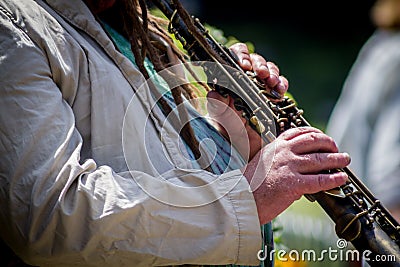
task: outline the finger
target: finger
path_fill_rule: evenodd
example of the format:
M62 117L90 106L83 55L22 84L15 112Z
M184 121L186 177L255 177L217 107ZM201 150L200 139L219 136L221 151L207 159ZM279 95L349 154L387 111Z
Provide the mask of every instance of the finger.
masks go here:
M342 185L347 181L348 177L346 173L344 172L335 172L337 173L325 174L315 174L303 175L301 180L303 192L305 194L311 194L319 192L324 190L328 190Z
M292 148L292 151L296 154L306 154L314 152L338 152L338 148L336 144L333 139L329 136L321 132L306 132L299 135L290 140L290 144Z
M346 153L314 153L310 154L303 155L298 158L297 164L299 164L299 172L303 174L318 173L327 170L338 169L346 167L350 162L350 156Z
M293 139L294 138L303 134L309 133L312 132L318 133L322 133L322 131L316 128L312 127L304 126L306 127L301 127L291 128L287 130L280 134L278 138L288 141Z
M243 70L246 71L251 71L252 69L251 59L250 56L247 45L243 43L236 43L229 47L230 51L234 53L238 58L238 63Z
M280 78L279 80L280 73L279 69L276 64L275 64L272 62L268 62L266 63L270 73L269 77L268 77L265 79L265 83L268 87L273 88L279 84L280 82Z
M274 88L274 90L280 94L283 97L286 92L287 92L289 85L289 83L285 76L279 76L279 82Z
M258 79L263 80L267 79L270 75L270 71L268 67L267 62L264 57L261 56L255 53L251 53L253 54L250 54L251 64L252 62L252 68Z
M281 81L280 82L279 75L279 70L277 66L273 63L271 62L267 62L264 57L255 53L251 54L250 55L253 70L259 80L263 82L266 86L267 87L271 89L279 85Z

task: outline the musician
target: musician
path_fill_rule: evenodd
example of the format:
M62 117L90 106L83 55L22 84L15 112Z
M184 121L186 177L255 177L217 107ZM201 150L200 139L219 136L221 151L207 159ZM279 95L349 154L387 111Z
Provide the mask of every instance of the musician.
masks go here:
M343 184L347 178L345 173L326 174L323 170L346 167L350 161L348 154L339 152L333 139L312 127L289 129L269 144L265 144L235 108L231 97L213 92L208 93L208 114L200 116L195 104L189 106L186 100L195 99L197 90L188 83L170 89L166 87L166 81L156 75L167 67L186 60L163 30L162 22L148 15L144 1L118 0L3 0L0 4L0 204L1 237L25 263L40 266L147 266L189 264L212 265L260 265L257 254L264 244L272 247L270 222L303 194L329 189ZM282 97L289 85L275 64L256 54L250 54L245 44L236 44L231 48L243 70L253 70L269 90ZM175 75L183 78L189 69L176 68ZM144 83L148 77L156 77L152 83ZM189 118L190 124L174 118ZM204 158L211 158L204 166Z

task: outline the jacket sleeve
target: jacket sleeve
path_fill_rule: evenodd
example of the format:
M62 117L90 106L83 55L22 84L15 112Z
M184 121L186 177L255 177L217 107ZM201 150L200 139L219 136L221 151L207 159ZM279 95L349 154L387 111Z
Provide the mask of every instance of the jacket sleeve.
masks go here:
M0 10L0 204L1 236L23 260L30 264L44 266L147 266L188 263L197 264L258 264L257 253L261 247L261 236L255 204L247 182L238 170L229 172L215 184L209 194L217 194L234 181L238 181L228 193L210 203L195 207L176 207L161 202L153 198L141 189L132 177L134 175L151 180L155 178L141 172L115 173L111 166L98 166L93 158L81 161L82 136L75 126L75 118L71 106L65 101L59 88L53 80L46 54L32 41L24 30L19 28L11 21L9 16ZM208 183L216 178L210 173L201 171L176 177L181 184Z

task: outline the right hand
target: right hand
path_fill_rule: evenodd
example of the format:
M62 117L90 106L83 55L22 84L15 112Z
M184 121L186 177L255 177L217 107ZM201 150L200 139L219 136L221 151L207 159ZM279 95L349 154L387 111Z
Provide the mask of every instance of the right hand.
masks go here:
M328 190L341 185L345 183L348 177L345 172L327 173L323 171L334 169L346 167L350 162L350 156L346 153L339 153L336 145L332 138L328 136L318 129L311 127L301 127L290 129L282 133L271 143L262 148L255 156L242 170L244 176L248 179L256 204L261 225L267 223L277 216L303 195L308 194L316 193L323 190Z

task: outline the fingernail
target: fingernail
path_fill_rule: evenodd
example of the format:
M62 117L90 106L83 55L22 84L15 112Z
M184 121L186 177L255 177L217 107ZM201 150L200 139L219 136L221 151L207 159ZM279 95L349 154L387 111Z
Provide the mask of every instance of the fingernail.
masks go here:
M267 66L263 65L262 65L257 68L259 69L254 71L257 77L258 76L260 77L258 78L264 79L268 78L270 74L270 72Z
M263 65L261 65L260 68L261 69L269 72L269 68L267 66Z

